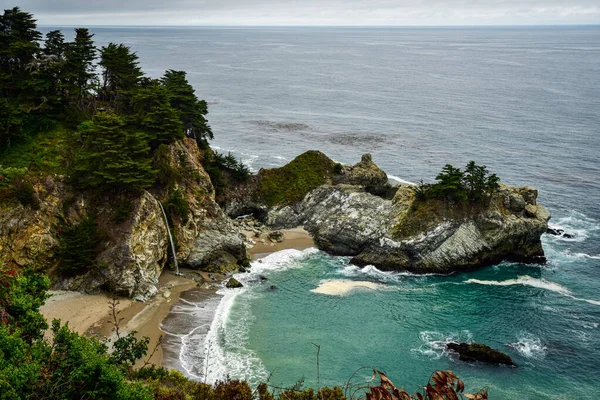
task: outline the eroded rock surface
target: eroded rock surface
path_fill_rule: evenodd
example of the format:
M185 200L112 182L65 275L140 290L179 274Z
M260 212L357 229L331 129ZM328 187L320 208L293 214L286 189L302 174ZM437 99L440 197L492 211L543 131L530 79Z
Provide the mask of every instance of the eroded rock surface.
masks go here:
M398 187L392 200L367 192L367 185L352 185L341 183L323 185L310 192L302 201L294 204L276 207L269 210L265 223L273 228L289 228L302 225L310 232L319 248L335 255L353 256L353 263L360 265L372 265L389 270L406 270L421 273L447 273L459 270L467 270L508 260L527 262L545 262L540 236L546 231L550 215L544 207L537 204L537 190L528 187L516 188L502 185L487 204L453 203L434 199L418 200L409 186Z

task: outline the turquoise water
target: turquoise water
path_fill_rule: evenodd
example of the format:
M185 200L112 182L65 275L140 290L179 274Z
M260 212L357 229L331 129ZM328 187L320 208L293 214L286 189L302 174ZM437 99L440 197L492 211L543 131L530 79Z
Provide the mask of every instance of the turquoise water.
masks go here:
M550 263L544 266L504 264L461 275L420 277L383 274L371 269L357 270L347 266L347 260L309 252L294 260L282 253L254 266L254 275L241 277L247 288L237 292L225 292L208 336L209 374L213 379L227 373L256 381L273 373L271 383L287 385L304 376L308 385L315 386L315 343L321 345L322 379L325 384L342 384L357 367L370 364L385 369L394 381L411 390L424 383L434 369L453 368L472 391L489 384L492 399L594 398L600 384L600 259L600 26L586 27L400 28L93 28L98 45L122 41L138 52L144 72L158 78L168 68L185 70L200 97L209 101L209 121L216 137L211 145L223 152L231 151L254 169L283 165L304 150L319 149L342 163L355 164L366 151L393 178L431 181L446 162L462 167L471 159L486 165L509 185L530 185L540 190L539 201L553 213L551 224L576 235L572 240L544 237L544 246ZM464 364L443 353L444 342L455 339L481 341L509 353L518 365L517 369ZM180 355L185 372L202 379L205 337L192 330ZM327 279L367 280L386 284L376 290L361 290L339 297L310 292ZM279 290L267 293L258 278L263 273Z
M451 369L466 382L467 390L474 391L487 386L492 397L500 399L590 398L590 392L598 388L600 297L596 286L572 278L571 271L590 259L588 255L570 253L567 241L546 237L545 244L551 260L547 267L505 263L475 272L445 276L417 276L399 273L384 273L372 267L359 268L351 265L347 259L328 255L313 249L302 252L291 250L271 255L261 263L253 263L254 273L237 275L247 286L239 291L226 291L223 303L230 311L215 323L211 338L215 345L209 362L215 378L226 370L232 377L242 377L255 381L268 378L275 386L290 386L303 377L306 385L316 387L316 344L321 346L320 360L321 382L326 385L343 385L357 368L366 365L383 370L398 384L413 390L425 383L433 370ZM509 354L517 364L517 368L464 363L445 351L445 343L452 340L483 342ZM357 288L343 295L327 295L313 292L320 284L334 280L377 283L376 289ZM591 228L590 234L598 231L598 225L572 217L572 224Z

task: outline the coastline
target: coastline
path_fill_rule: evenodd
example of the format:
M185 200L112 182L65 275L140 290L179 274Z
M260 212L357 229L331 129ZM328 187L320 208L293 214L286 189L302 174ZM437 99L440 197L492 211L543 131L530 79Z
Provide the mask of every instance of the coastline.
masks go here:
M226 277L222 275L217 276L197 271L181 269L186 276L177 276L165 269L160 277L158 285L159 293L148 302L140 302L124 297L117 297L119 305L120 330L124 332L137 331L137 337L146 336L150 338L147 356L138 362L137 366L142 366L147 359L150 364L182 369L178 361L183 338L189 332L182 332L189 328L182 318L172 318L178 314L170 313L174 307L182 308L193 304L198 319L208 324L205 330L209 329L220 298L216 288ZM62 323L67 323L71 329L86 336L109 337L113 335L113 320L110 314L109 303L112 297L105 293L91 295L77 292L63 291L50 291L51 296L40 310L50 324L53 318L61 319ZM287 249L303 250L314 246L314 241L302 227L282 231L284 240L274 243L268 240L269 230L264 231L259 238L254 237L252 232L244 232L248 238L256 239L256 244L248 249L249 257L254 261L276 252ZM152 357L148 358L153 351L160 336L164 336L162 345L158 346ZM200 276L205 284L201 285L189 277L194 275ZM48 330L47 337L51 334Z

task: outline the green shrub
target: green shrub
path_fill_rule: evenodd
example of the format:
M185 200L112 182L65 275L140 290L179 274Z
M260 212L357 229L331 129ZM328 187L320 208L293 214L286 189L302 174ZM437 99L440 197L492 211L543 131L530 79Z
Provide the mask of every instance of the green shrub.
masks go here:
M23 206L36 205L36 200L34 187L29 181L25 180L18 180L14 185L14 189L16 196L19 201Z
M325 184L333 173L334 165L333 161L322 153L317 151L309 151L302 154L283 167L275 169L263 170L259 173L259 183L256 197L268 206L283 205L288 205L301 200L305 197L307 193L321 185Z
M63 231L59 238L59 245L57 253L57 257L59 261L59 268L61 272L69 274L76 274L85 272L96 267L95 259L97 246L99 242L98 226L92 216L86 216L82 221L75 225L69 226L63 226Z
M177 216L181 219L184 224L188 221L189 215L189 204L182 194L181 190L177 189L171 193L167 200L165 204L165 208L172 217Z
M116 224L120 224L126 221L129 217L133 211L134 206L131 200L127 198L122 198L117 204L114 209L114 221Z
M337 162L334 166L333 170L334 174L338 175L342 173L343 169L343 168L342 164L338 163Z

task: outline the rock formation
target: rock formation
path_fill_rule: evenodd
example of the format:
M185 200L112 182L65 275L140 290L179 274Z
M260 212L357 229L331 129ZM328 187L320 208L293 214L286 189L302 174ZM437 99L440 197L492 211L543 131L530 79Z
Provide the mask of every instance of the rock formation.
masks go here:
M235 270L239 262L246 259L246 249L233 223L222 211L215 201L215 193L209 177L201 165L202 157L194 141L187 139L171 144L163 155L161 169L171 171L173 176L167 176L164 183L137 195L131 194L120 200L126 202L130 210L122 221L116 221L116 199L107 196L93 197L89 194L72 192L62 176L48 177L33 187L39 200L37 209L16 203L2 206L0 217L0 263L17 267L34 266L48 269L54 288L90 292L105 290L131 297L146 299L156 294L156 284L168 258L168 238L166 226L158 200L166 204L173 193L178 192L189 206L185 216L170 214L177 246L177 257L182 265L210 270ZM66 276L59 271L55 254L59 241L61 223L76 224L93 211L103 238L97 250L96 267L82 273Z
M491 348L486 345L478 343L447 343L447 349L459 354L459 359L463 361L472 362L477 361L494 364L501 364L513 366L515 365L511 358L507 355L497 350Z
M343 167L339 173L326 176L325 183L309 191L301 201L279 203L265 210L265 223L273 229L291 228L302 225L310 232L319 248L332 254L353 257L353 263L360 265L373 265L385 270L405 270L421 273L447 273L459 270L467 270L508 260L527 262L541 262L545 260L540 238L546 230L550 215L544 207L537 204L537 190L528 187L518 188L502 185L487 204L456 203L436 199L418 200L410 186L391 187L384 172L379 169L367 154L355 167Z

